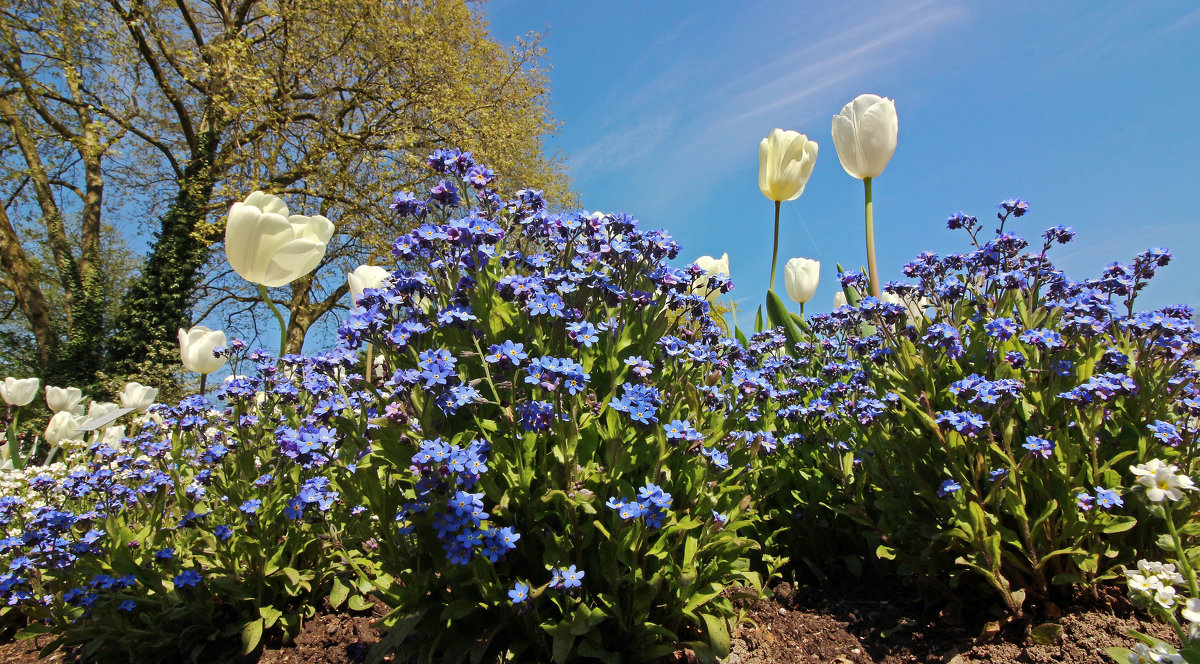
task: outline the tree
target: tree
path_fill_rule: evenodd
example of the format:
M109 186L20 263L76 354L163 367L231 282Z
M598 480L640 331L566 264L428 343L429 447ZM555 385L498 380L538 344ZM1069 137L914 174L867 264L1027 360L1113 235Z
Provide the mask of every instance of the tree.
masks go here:
M203 280L215 289L210 305L249 304L249 294L201 269L220 238L228 206L255 188L286 196L294 207L331 216L342 235L322 269L344 269L379 256L399 229L378 214L397 190L417 185L414 164L435 147L461 146L495 167L510 182L539 187L562 199L570 197L560 164L545 155L540 139L555 128L548 114L543 54L535 39L507 49L490 40L484 20L460 0L401 1L291 0L10 0L3 10L4 77L0 109L9 137L3 148L5 203L0 221L0 263L8 293L36 341L38 361L44 371L72 369L82 380L100 368L106 351L109 371L133 373L147 346L173 339L175 328L189 325L197 287ZM100 215L152 218L148 210L161 210L151 249L115 320L105 321L96 299ZM319 275L294 284L283 298L294 311L288 333L295 348L316 319L335 307L345 288ZM48 275L68 292L65 330L54 324L30 255L33 219L46 230L56 269ZM68 239L61 221L67 213L80 215L81 236Z

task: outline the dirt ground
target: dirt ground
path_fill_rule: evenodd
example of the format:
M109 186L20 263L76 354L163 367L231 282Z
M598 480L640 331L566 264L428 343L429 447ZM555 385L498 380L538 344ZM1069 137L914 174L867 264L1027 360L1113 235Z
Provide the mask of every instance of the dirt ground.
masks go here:
M725 664L899 664L928 663L955 664L998 664L1067 662L1073 664L1113 664L1104 652L1106 647L1132 645L1125 631L1135 629L1173 642L1170 630L1132 607L1117 588L1095 597L1078 597L1056 619L1037 624L1011 624L998 632L987 629L988 617L968 605L929 606L908 590L888 583L855 582L838 587L792 587L785 583L777 587L770 599L742 603L746 619L737 632ZM266 664L350 664L361 662L381 634L371 627L373 615L326 612L309 621L293 644L270 646L243 662ZM0 662L16 664L80 662L71 653L58 651L39 661L34 641L0 643ZM1038 644L1030 633L1030 629L1050 621L1061 627L1061 635L1051 643ZM682 651L667 660L669 664L688 664L694 659Z

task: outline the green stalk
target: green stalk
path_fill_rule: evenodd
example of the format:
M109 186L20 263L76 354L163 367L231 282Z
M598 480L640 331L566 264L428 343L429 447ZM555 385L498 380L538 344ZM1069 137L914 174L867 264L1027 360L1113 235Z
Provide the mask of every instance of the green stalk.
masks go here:
M866 244L870 286L872 295L876 298L881 298L881 291L878 276L875 253L873 219L872 178L864 178L865 200Z
M13 468L19 470L23 469L25 465L21 457L20 453L18 433L18 425L19 411L20 407L16 407L13 411L13 414L8 433L8 439L6 442Z
M287 325L282 315L269 296L268 291L265 285L258 284L260 296L274 314L280 326L281 334L279 356L281 357L285 354L286 348L286 331Z
M1174 547L1178 563L1182 569L1190 591L1190 597L1194 598L1200 596L1200 589L1198 585L1195 572L1190 563L1183 549L1181 540L1173 521L1172 511L1169 505L1165 503L1162 506L1165 519Z
M779 221L781 202L775 200L774 230L773 253L772 257L771 272L769 290L774 291L775 276L778 250Z

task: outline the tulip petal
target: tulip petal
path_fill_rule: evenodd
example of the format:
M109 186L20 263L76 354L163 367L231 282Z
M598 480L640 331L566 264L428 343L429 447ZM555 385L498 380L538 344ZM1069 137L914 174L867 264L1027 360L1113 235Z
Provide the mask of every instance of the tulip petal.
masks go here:
M259 191L254 191L245 199L245 204L258 208L263 212L277 214L287 218L290 214L284 201L279 197Z
M334 231L334 224L325 217L320 215L307 216L293 215L288 218L295 232L295 237L313 239L325 244L329 243Z
M278 246L294 237L293 228L286 218L274 213L263 213L257 208L239 203L235 203L230 212L226 230L225 245L227 260L239 275L251 282L260 283L266 262Z
M844 114L833 116L832 131L832 137L841 165L848 174L855 178L862 179L860 161L855 126L852 120ZM843 113L847 111L843 108Z
M898 121L894 106L888 100L882 100L869 108L859 119L858 131L861 153L866 161L863 165L868 173L867 177L875 177L882 172L894 153L897 143Z
M282 286L312 271L324 256L326 248L325 243L306 238L298 238L285 243L272 254L264 272L262 284L268 287Z

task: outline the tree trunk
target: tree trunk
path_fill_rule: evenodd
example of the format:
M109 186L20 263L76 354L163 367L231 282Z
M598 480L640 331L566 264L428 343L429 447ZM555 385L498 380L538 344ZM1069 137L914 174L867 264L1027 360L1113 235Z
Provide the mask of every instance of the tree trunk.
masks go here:
M162 219L161 226L143 270L124 298L109 348L108 365L110 373L134 376L151 343L175 340L177 329L189 326L193 291L198 281L197 273L207 257L208 247L193 231L203 221L215 182L212 164L218 137L216 131L208 131L202 137L202 152L188 163L178 194Z
M18 305L29 324L35 339L39 375L44 375L49 367L57 345L57 338L54 332L43 293L30 272L28 259L7 214L7 210L0 206L0 265L10 276L12 289Z

